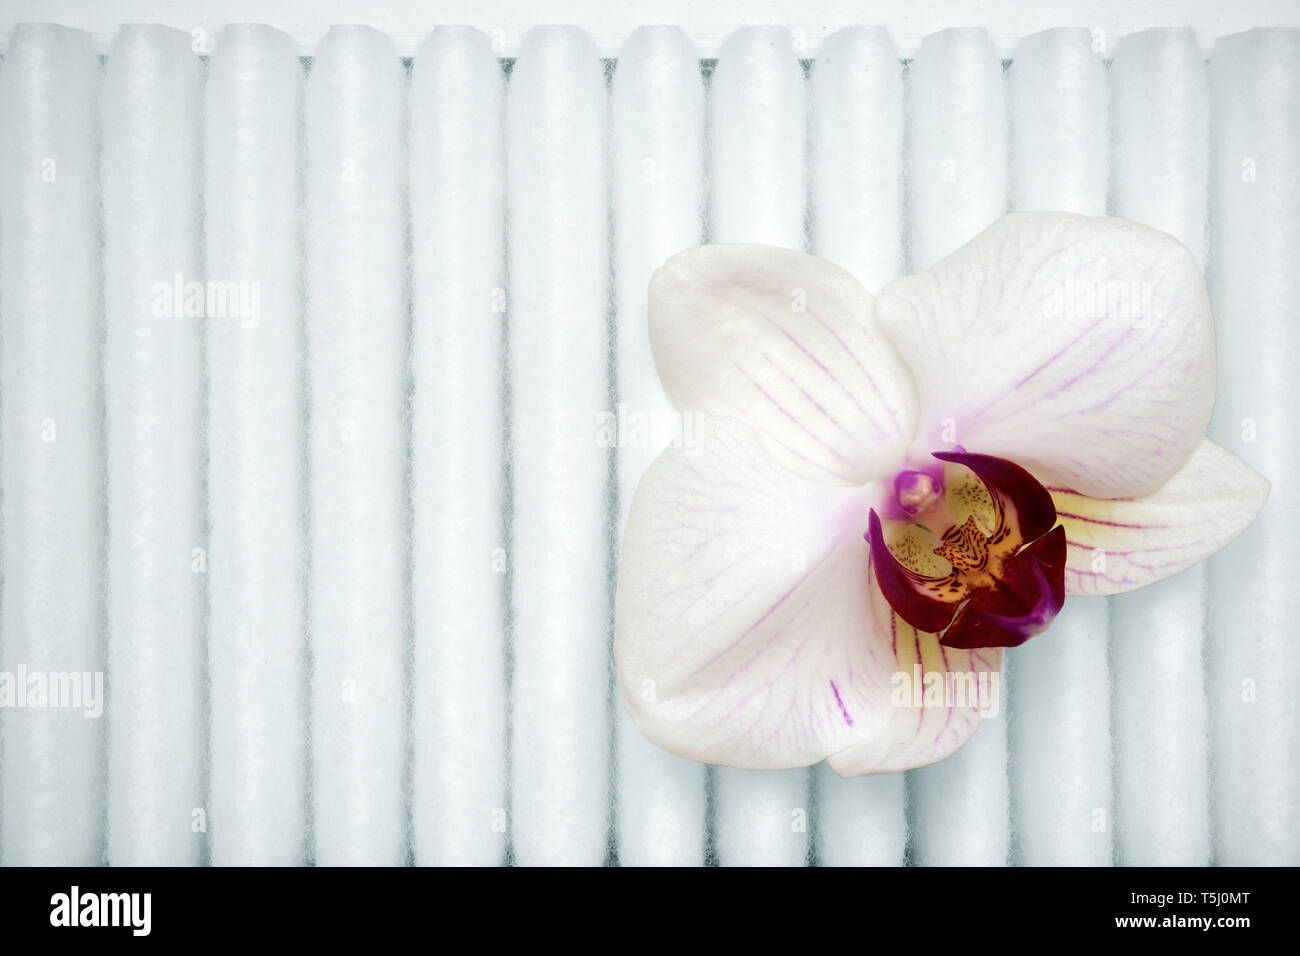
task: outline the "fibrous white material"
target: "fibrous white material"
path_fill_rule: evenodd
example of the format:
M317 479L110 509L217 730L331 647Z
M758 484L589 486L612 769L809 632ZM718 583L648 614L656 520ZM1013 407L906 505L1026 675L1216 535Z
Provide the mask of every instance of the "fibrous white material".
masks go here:
M415 860L418 864L489 865L503 861L507 829L504 597L505 569L502 479L503 330L505 321L504 252L503 75L486 35L471 29L439 28L425 41L414 62L412 77L410 181L412 222L413 378L412 456L414 660L413 703Z
M210 62L205 115L205 275L215 309L204 318L209 374L209 608L208 657L210 666L212 859L218 865L292 865L302 861L305 844L306 719L305 538L305 431L303 304L300 270L302 67L289 36L264 26L228 26Z
M1010 165L1011 209L1069 211L1089 215L1105 215L1106 209L1109 143L1107 135L1108 87L1105 67L1089 30L1069 28L1050 30L1024 38L1018 44L1007 76Z
M880 28L850 27L835 33L824 42L820 56L812 65L810 88L810 155L812 251L849 270L873 295L902 273L902 226L904 123L902 66L890 35Z
M620 529L637 483L649 464L668 442L693 440L686 421L676 415L658 379L648 335L646 277L674 253L701 241L703 228L705 107L703 85L697 55L683 32L675 28L644 28L631 35L619 58L611 92L617 320L617 407L611 411L618 434ZM671 755L652 745L618 703L618 740L617 840L622 865L698 865L703 861L706 801L704 766Z
M106 340L104 365L107 429L108 517L108 673L110 681L108 767L108 858L114 865L184 865L198 862L206 819L202 796L205 716L203 712L202 615L208 542L204 539L202 490L203 327L206 296L190 294L201 287L200 172L203 69L186 32L147 26L125 26L110 51L104 88L102 161Z
M512 536L514 638L512 772L514 853L520 864L598 864L605 858L609 825L610 566L607 560L607 505L610 449L602 446L600 414L609 408L607 121L608 101L602 66L590 38L578 29L547 26L528 34L512 71L507 104L510 307L511 431L513 491Z
M1107 865L1112 861L1110 715L1107 602L1102 599L1070 600L1048 633L1009 654L1007 676L1016 704L1008 716L1013 810L1013 860L1028 865ZM1061 29L1028 36L1017 45L1008 76L1012 208L1022 210L1065 210L1090 215L1105 215L1109 143L1107 134L1108 88L1105 68L1088 29Z
M1126 865L1196 865L1210 862L1210 837L1204 649L1205 569L1199 565L1138 592L1113 597L1112 669L1115 675L1114 724L1117 730L1115 810L1117 859ZM1205 262L1206 194L1209 134L1207 87L1204 59L1190 30L1153 30L1127 37L1117 44L1111 70L1111 212L1172 234L1190 248L1200 264Z
M1004 678L1013 691L1013 704L1008 715L1013 817L1013 862L1033 866L1107 866L1113 862L1113 798L1112 794L1108 601L1101 597L1069 599L1048 632L1024 645L1011 657Z
M902 67L892 40L883 29L850 26L828 37L812 67L810 97L810 152L812 251L850 270L873 294L902 272L902 205L903 95ZM817 860L828 865L901 865L907 838L902 774L844 780L823 764L817 773Z
M3 494L4 551L0 666L13 675L21 665L34 674L76 674L76 696L53 706L7 709L0 716L3 733L3 773L0 777L0 856L6 864L84 866L100 863L102 849L104 709L103 690L103 447L99 384L98 111L100 68L87 34L61 27L25 24L15 31L0 78L0 281L3 290L2 326Z
M907 150L909 273L923 271L983 230L1007 210L1007 137L1004 80L999 55L984 29L956 28L933 34L924 40L911 67L907 92L908 130Z
M0 38L0 863L11 864L805 864L1300 864L1300 646L1297 641L1294 377L1300 358L1300 178L1300 31L1269 28L1229 37L1217 12L1201 28L1137 32L1129 14L1024 37L1008 15L928 36L817 20L802 31L734 27L731 13L672 16L686 28L536 29L520 50L517 22L470 28L339 29L233 26L219 34L118 23L61 7L91 32L33 23ZM1220 364L1211 436L1273 482L1261 518L1209 564L1119 599L1071 598L1048 632L1007 653L995 714L953 758L916 772L843 780L828 768L756 773L703 766L659 750L630 722L610 667L611 609L624 517L640 477L667 442L697 440L706 420L674 412L655 368L646 319L649 276L669 255L707 240L805 248L851 271L871 293L954 252L1009 208L1119 215L1177 235L1206 269ZM14 681L59 676L69 705L13 700Z
M804 247L806 104L806 81L794 52L790 32L779 28L747 28L736 31L723 45L712 81L710 105L711 242L758 242L794 248ZM755 773L719 767L716 777L717 818L716 825L717 852L723 865L798 865L806 859L808 840L808 773L800 770Z
M912 66L908 90L909 126L910 272L927 268L990 225L1007 207L1006 105L1001 63L987 34L981 29L952 29L926 37ZM1005 685L1000 687L999 716L987 718L971 740L950 759L911 773L913 849L916 862L925 865L1003 865L1008 861L1009 837L1006 727L1008 704ZM953 422L960 443L963 423ZM921 422L920 429L933 428L936 423Z
M1273 481L1272 495L1258 521L1210 563L1210 682L1212 801L1216 862L1223 865L1300 865L1300 710L1294 690L1300 680L1300 648L1294 626L1300 611L1294 580L1299 516L1295 471L1300 452L1294 421L1294 375L1300 356L1300 234L1300 184L1295 167L1300 151L1300 30L1258 30L1217 41L1209 69L1213 136L1211 149L1209 278L1220 352L1220 391L1210 434Z
M397 864L406 851L406 682L407 592L403 582L408 522L406 502L406 311L403 204L405 79L387 36L367 27L338 27L325 38L311 70L306 93L308 184L308 362L310 389L310 540L309 631L313 667L311 700L314 857L319 864Z

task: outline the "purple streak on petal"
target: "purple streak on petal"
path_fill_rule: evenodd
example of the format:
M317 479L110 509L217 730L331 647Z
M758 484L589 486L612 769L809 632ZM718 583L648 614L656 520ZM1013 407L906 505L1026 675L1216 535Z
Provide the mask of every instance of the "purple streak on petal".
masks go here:
M831 678L830 685L836 700L847 726L852 727L854 723L843 702L835 681Z
M774 397L752 376L737 364L733 366L745 377L756 390L792 422L803 431L816 443L852 468L857 467L834 448L829 446L802 423L780 402ZM767 429L755 423L765 436L795 456L828 474L848 484L861 484L860 477L835 471L801 453L775 436Z
M1074 339L1064 344L1061 348L1046 359L1036 368L1016 383L1008 390L1002 392L975 412L975 417L982 417L1005 400L1014 396L1016 392L1060 359L1071 349L1086 339L1095 328L1111 317L1104 315L1097 318Z
M1052 493L1066 494L1079 497L1090 497L1072 488L1052 486L1046 486L1047 490ZM1107 498L1103 500L1118 502L1129 502L1137 500L1131 497L1118 497L1116 498Z
M1136 529L1141 530L1154 530L1166 528L1168 526L1138 524L1117 522L1065 512L1058 511L1058 517L1071 519L1093 524L1112 527Z
M788 372L784 369L769 355L763 353L762 358L780 375L803 395L805 399L817 409L827 421L854 440L859 438L851 432L805 388Z
M756 389L792 423L805 433L810 438L845 464L853 468L854 464L846 458L835 448L827 444L808 427L805 423L801 421L781 402L777 399L756 379L750 375L749 379Z
M879 432L884 434L885 430L880 425L873 414L864 407L856 394L843 383L839 379L831 369L827 366L798 339L769 316L765 316L770 324L774 327L793 344L833 383L854 403L867 421ZM893 430L899 431L896 422ZM867 375L869 381L871 376Z
M845 341L834 327L828 323L811 308L807 308L806 312L822 325L829 332L852 359L867 379L881 404L881 408L888 413L898 437L905 438L901 424L890 411L879 386L860 358Z

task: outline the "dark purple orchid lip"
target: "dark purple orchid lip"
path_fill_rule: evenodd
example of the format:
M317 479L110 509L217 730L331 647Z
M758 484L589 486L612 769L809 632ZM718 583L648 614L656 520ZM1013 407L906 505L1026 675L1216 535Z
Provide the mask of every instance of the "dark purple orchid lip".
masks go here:
M920 630L939 634L942 645L966 649L1016 646L1046 629L1064 604L1065 530L1056 526L1057 514L1050 493L1028 471L1005 459L962 451L934 452L935 459L970 468L987 488L996 510L996 527L987 536L970 520L959 526L953 523L941 536L944 544L935 550L953 566L949 575L926 576L904 566L887 547L879 515L872 509L865 537L870 545L871 565L883 595L900 618ZM914 471L900 472L907 482Z
M940 639L942 645L963 649L1018 646L1046 629L1063 607L1066 542L1064 527L1057 527L1014 555L1005 565L1003 577L996 588L977 590L960 610Z
M964 466L972 470L990 492L1000 517L1014 508L1014 521L1018 526L1022 541L1030 542L1047 533L1056 523L1056 509L1050 492L1026 470L1010 461L987 455L951 451L934 453L935 459Z
M936 633L942 631L948 626L957 610L956 603L944 599L942 587L935 582L907 568L895 558L885 542L879 517L873 508L869 514L869 525L866 537L870 546L871 563L881 590L891 607L908 623L921 630Z

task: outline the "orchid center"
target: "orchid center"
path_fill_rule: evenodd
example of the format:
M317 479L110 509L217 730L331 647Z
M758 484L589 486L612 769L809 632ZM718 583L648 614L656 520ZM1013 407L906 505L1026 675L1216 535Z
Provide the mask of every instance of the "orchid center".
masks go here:
M899 508L903 513L913 516L926 513L934 509L942 499L944 489L940 478L925 471L907 469L899 473L895 479L895 497Z
M956 572L981 574L987 570L989 565L989 539L979 528L973 515L969 515L963 524L950 526L943 536L943 544L934 549L933 553L947 560Z
M920 630L939 634L942 645L964 649L1015 646L1046 629L1063 605L1066 542L1050 493L1029 472L1008 460L959 451L933 453L954 475L947 481L943 471L909 469L899 473L894 482L894 498L883 503L892 534L888 540L880 516L872 509L866 538L870 546L872 570L888 603L901 618Z

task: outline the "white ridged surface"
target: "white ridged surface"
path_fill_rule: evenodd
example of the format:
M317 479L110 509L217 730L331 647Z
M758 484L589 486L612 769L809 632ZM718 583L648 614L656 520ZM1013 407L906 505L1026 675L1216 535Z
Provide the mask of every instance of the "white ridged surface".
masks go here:
M306 812L306 649L303 593L305 572L303 319L300 268L302 67L287 36L268 27L230 27L210 64L205 118L206 274L210 281L241 284L240 308L205 321L209 382L210 661L212 857L214 864L293 865L303 859Z
M812 69L810 92L810 135L812 251L850 270L873 295L902 270L901 226L903 123L902 70L894 44L885 30L852 26L827 38ZM817 859L826 865L901 865L906 839L903 774L843 780L824 764L817 768Z
M1017 707L1008 716L1014 824L1014 861L1028 865L1108 865L1112 861L1110 718L1107 602L1102 599L1069 600L1049 632L1010 652L1008 672ZM1087 29L1062 29L1029 36L1018 44L1008 76L1012 209L1063 210L1090 215L1106 214L1108 150L1108 89L1106 72Z
M626 438L618 443L620 530L639 477L673 434L674 412L660 384L650 348L646 308L648 276L670 255L702 241L704 187L704 93L698 58L685 34L674 28L646 28L635 32L622 49L611 88L612 171L614 186L618 372L618 407L611 410L626 426ZM618 773L616 834L621 865L698 865L703 861L706 804L704 766L662 752L639 732L620 702L617 706Z
M83 686L94 693L96 672L103 692L102 625L103 548L102 435L99 380L98 111L100 69L87 34L59 27L21 26L11 41L0 81L0 283L3 289L2 325L3 493L4 554L0 666L11 672L21 665L38 672L76 672L91 677ZM104 700L98 699L99 715L87 718L85 708L6 710L2 715L4 765L0 783L0 858L8 865L95 865L102 855Z
M388 38L367 27L338 27L326 37L310 72L306 95L309 220L308 232L311 534L309 628L312 661L311 730L315 860L321 864L399 864L405 856L406 726L404 669L407 597L403 583L407 530L405 472L406 307L403 258L404 76Z
M910 227L910 271L925 269L983 230L1005 211L1007 198L1006 108L1001 60L984 30L958 28L930 36L922 44L908 79ZM987 719L971 740L949 759L911 773L913 856L920 865L1001 865L1007 862L1009 847L1007 744L1008 687L1002 684L999 716ZM963 425L956 421L959 442Z
M1295 170L1300 147L1300 31L1256 31L1217 42L1210 67L1212 118L1210 288L1220 348L1220 393L1210 433L1273 481L1272 495L1259 520L1208 566L1211 583L1210 680L1215 861L1222 865L1300 865L1300 711L1294 691L1300 680L1300 648L1293 626L1300 614L1294 579L1300 521L1295 470L1300 453L1294 422L1295 369L1300 360L1300 183Z
M779 28L744 28L731 35L721 49L710 92L710 136L711 242L758 242L794 248L804 248L806 100L805 77L793 51L790 32ZM809 837L809 773L803 770L747 771L721 767L716 770L716 845L721 865L800 865L806 857Z
M907 83L908 142L907 177L909 192L909 271L918 272L928 268L979 233L1006 211L1008 198L1006 100L1001 61L985 30L960 28L941 31L926 38L912 64Z
M415 858L418 864L489 865L503 861L506 836L506 704L504 671L504 572L501 473L504 185L502 72L485 35L476 31L445 28L431 35L415 59L412 77L410 176L413 262L413 426L414 778L413 799Z
M1005 675L1015 701L1008 715L1013 818L1014 863L1032 866L1103 866L1112 864L1113 843L1108 602L1103 598L1069 598L1050 629L1014 651Z
M1116 737L1116 840L1118 861L1126 865L1202 865L1210 862L1207 726L1204 655L1204 617L1207 598L1204 567L1199 565L1141 591L1115 597L1112 603L1112 656ZM1189 30L1156 30L1125 38L1117 47L1111 69L1112 158L1110 212L1167 231L1189 246L1199 262L1205 262L1206 191L1209 136L1207 86L1203 59L1194 35Z
M828 38L812 68L810 82L810 154L812 251L850 270L873 296L902 273L902 168L904 127L902 66L890 36L879 28L850 27Z
M598 863L606 858L612 782L620 861L697 863L707 843L701 768L663 755L628 726L608 692L610 460L595 438L597 412L663 401L640 322L650 269L699 235L698 170L708 164L712 239L804 244L850 267L873 292L900 270L923 269L1012 206L1114 211L1175 232L1208 264L1221 355L1214 435L1274 481L1263 519L1211 565L1206 660L1196 648L1207 587L1200 571L1115 603L1113 734L1105 733L1106 603L1072 601L1050 633L1010 655L1003 712L953 759L912 777L912 857L917 863L1002 862L1011 786L1015 863L1106 862L1110 836L1093 828L1115 761L1114 856L1121 862L1300 863L1300 726L1289 688L1300 675L1292 629L1296 515L1287 476L1299 453L1287 421L1300 317L1296 312L1300 35L1258 31L1213 44L1207 97L1202 60L1217 32L1144 34L1085 54L1085 32L934 34L909 68L905 117L891 109L899 69L888 36L857 27L829 37L835 19L803 35L762 28L730 36L713 79L708 150L699 146L699 70L681 33L648 30L622 49L615 34L539 31L513 69L509 131L501 129L499 62L516 40L441 30L413 67L412 150L405 149L402 66L420 38L336 30L312 65L314 147L304 172L291 159L292 77L301 67L278 35L256 27L209 35L208 96L190 33L126 27L101 67L84 35L41 27L7 37L0 100L0 320L3 324L3 668L82 655L111 671L109 711L99 724L71 714L0 711L0 862L97 863L165 863L269 861L368 862L481 862ZM812 824L821 863L897 862L902 856L901 775L841 782L821 766L815 776L717 771L715 841L721 863L803 862ZM259 327L235 330L212 318L150 319L152 283L262 278ZM498 408L502 328L512 330L514 508L502 512ZM609 180L605 179L605 88L595 50L617 55ZM891 209L891 138L906 123L907 203ZM607 392L608 275L618 302L618 395ZM504 673L505 577L513 577L517 672ZM505 222L492 202L510 165L511 276L500 269ZM618 449L621 506L651 449ZM311 719L293 720L308 680L294 656L310 623ZM414 328L407 357L405 230L410 201ZM34 419L55 418L58 440L26 455ZM1098 104L1097 56L1111 57L1112 101ZM310 537L294 532L294 495L311 497ZM414 631L414 706L404 702L408 626ZM58 186L23 177L57 152ZM300 564L310 573L307 610L293 608ZM307 308L301 340L274 316ZM313 199L306 215L292 207L294 177ZM693 38L699 56L716 50L721 34ZM816 57L807 92L796 56ZM511 284L508 321L492 291ZM609 772L611 726L618 739L618 775ZM894 33L906 56L916 38Z
M608 220L606 154L607 95L602 66L589 36L575 29L547 27L529 33L513 68L507 101L510 286L510 342L514 508L512 536L514 637L512 772L514 853L519 864L599 864L605 859L609 821L610 590L607 581L606 506L610 451L597 443L597 418L608 406Z
M1093 37L1087 29L1048 30L1021 40L1007 75L1011 204L1011 209L1069 211L1089 215L1106 215L1109 144L1107 134L1108 110L1108 86L1106 70L1099 54L1093 51Z
M103 181L108 501L108 669L109 673L108 858L113 865L184 865L199 862L202 839L202 763L205 757L202 648L203 558L204 541L202 486L202 318L153 314L154 284L200 281L202 62L190 51L190 35L166 28L128 25L119 32L109 55L103 98Z

